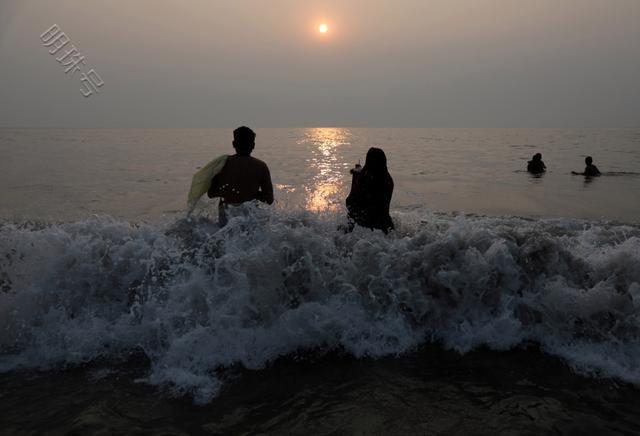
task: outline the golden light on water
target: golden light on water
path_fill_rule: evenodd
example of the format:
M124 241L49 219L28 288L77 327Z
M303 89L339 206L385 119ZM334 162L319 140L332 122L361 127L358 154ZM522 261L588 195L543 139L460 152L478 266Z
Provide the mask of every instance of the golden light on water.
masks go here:
M344 181L349 178L348 171L340 155L340 148L349 145L351 133L348 129L340 128L316 128L307 130L305 142L309 143L312 147L311 152L311 157L308 161L309 165L317 172L311 183L305 187L306 193L306 209L317 212L338 210L344 201Z
M339 191L339 187L337 183L323 183L314 186L314 188L310 190L307 200L306 209L313 212L332 211L339 209L339 203L334 200Z

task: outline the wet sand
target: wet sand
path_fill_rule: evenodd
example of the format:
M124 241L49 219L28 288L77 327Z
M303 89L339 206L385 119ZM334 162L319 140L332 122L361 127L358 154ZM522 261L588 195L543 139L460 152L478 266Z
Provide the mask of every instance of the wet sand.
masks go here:
M309 356L281 359L266 369L252 371L240 368L225 371L227 383L220 396L205 406L195 405L190 398L174 398L136 380L145 375L148 365L143 356L136 356L118 366L95 363L79 368L53 372L15 372L0 375L0 422L4 434L276 434L364 435L369 434L637 434L640 430L640 389L609 379L592 379L578 376L560 360L548 356L533 348L499 352L480 350L463 355L429 346L418 352L396 358L358 360L334 354L318 357Z

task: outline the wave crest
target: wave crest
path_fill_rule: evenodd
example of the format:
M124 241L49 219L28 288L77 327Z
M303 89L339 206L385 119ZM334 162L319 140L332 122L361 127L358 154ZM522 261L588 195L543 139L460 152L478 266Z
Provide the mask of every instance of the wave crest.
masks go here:
M389 236L359 228L349 235L336 230L335 219L305 212L277 211L270 214L260 208L246 207L222 229L206 218L176 221L170 225L134 224L105 217L63 224L2 223L0 227L0 371L79 364L102 357L125 358L134 349L142 349L152 364L147 381L205 402L219 393L223 369L237 364L258 369L279 357L307 351L341 350L357 357L375 357L408 352L429 341L463 353L484 345L501 351L534 341L546 352L563 357L573 368L589 374L615 377L640 384L640 231L638 227L570 220L534 220L511 217L496 218L415 212L399 216L399 230Z

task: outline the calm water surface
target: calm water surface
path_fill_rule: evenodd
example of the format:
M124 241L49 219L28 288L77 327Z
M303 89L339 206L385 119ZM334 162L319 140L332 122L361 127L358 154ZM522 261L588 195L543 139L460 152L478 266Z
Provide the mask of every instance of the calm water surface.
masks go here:
M638 223L640 212L640 129L379 129L311 128L307 129L258 129L257 145L254 155L266 161L271 168L279 208L303 208L314 211L342 210L350 181L348 170L365 155L370 145L383 148L388 156L390 170L396 183L392 208L398 211L424 207L434 211L459 211L478 213L615 220ZM74 219L96 213L127 219L154 219L183 210L185 194L194 171L217 155L232 152L230 129L186 130L89 130L1 129L0 134L0 217ZM573 170L582 171L586 155L591 155L605 176L591 181L569 174ZM541 152L549 170L542 178L531 177L524 170L527 162L535 152Z

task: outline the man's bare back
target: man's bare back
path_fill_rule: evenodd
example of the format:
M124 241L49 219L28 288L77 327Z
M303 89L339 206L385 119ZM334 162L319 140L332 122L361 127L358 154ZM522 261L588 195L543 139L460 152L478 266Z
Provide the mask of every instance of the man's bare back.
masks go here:
M255 134L249 127L243 126L234 130L233 146L236 151L235 155L228 157L223 169L214 177L208 190L209 198L221 197L220 205L221 221L223 221L225 205L237 205L248 201L257 200L271 204L274 200L272 183L268 166L262 161L250 156L255 146Z
M272 184L269 170L267 166L263 161L247 155L237 154L229 157L223 169L213 180L210 188L208 192L208 197L221 197L222 201L227 204L237 204L256 199L270 204L274 201Z

